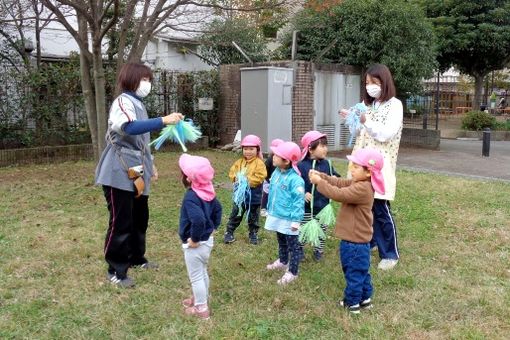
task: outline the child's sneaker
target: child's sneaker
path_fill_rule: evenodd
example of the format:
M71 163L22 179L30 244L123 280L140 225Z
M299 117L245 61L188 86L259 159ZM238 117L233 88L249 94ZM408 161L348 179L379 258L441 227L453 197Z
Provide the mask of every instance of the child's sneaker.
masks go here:
M182 305L185 307L193 307L194 305L194 297L192 296L186 299L182 300Z
M291 273L292 272L287 271L282 277L282 278L277 281L278 284L283 286L288 284L295 280L298 276Z
M360 304L351 305L347 305L344 300L340 300L339 302L338 300L338 305L348 311L349 313L354 314L360 314Z
M262 217L266 217L268 216L267 209L261 209L260 212L260 216Z
M157 270L159 269L159 265L157 263L153 262L146 262L140 265L141 270L142 269L146 269Z
M360 309L371 309L373 306L371 300L371 298L370 298L363 300L360 304Z
M266 269L271 270L278 270L276 269L282 270L286 270L288 266L287 265L280 262L280 259L278 259L272 263L267 265L266 268Z
M113 284L120 288L131 288L135 286L135 284L133 280L131 278L127 277L123 279L119 279L115 274L113 277L111 277L109 281Z
M257 245L258 244L258 240L257 233L252 232L250 233L249 234L249 243L253 245Z
M314 250L313 253L314 260L317 262L319 262L322 258L323 253L322 252L318 250Z
M378 267L379 269L384 270L389 270L395 267L398 262L398 260L396 259L383 259L379 262Z
M189 307L185 309L185 313L186 315L195 316L199 318L204 320L208 320L210 317L210 313L207 304L203 304L205 305L193 306Z
M224 235L224 243L226 244L233 243L235 240L234 235L232 233L228 232L227 231Z

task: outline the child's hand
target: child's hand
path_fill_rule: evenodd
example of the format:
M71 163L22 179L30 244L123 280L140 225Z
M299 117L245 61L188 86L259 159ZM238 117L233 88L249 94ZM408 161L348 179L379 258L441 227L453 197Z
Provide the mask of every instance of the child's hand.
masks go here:
M187 243L189 248L196 248L200 246L200 243L198 242L193 242L191 238L188 238Z
M310 202L312 198L312 194L308 192L306 193L305 194L305 200L306 202Z
M295 231L299 230L300 226L300 222L292 222L291 225L291 231Z
M310 170L309 173L309 178L311 183L314 184L318 184L321 180L322 179L318 171L314 170Z
M349 110L347 109L342 109L338 112L341 116L341 117L345 119L347 116L349 112Z

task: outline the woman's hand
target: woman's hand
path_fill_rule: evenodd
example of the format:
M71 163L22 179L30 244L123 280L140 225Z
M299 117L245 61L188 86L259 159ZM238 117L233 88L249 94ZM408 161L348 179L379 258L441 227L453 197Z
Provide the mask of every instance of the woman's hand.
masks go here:
M366 117L365 113L361 113L360 118L361 125L362 123L363 125L366 121Z
M164 126L165 125L175 124L177 123L185 117L180 113L175 112L173 113L172 113L163 117L162 117Z
M151 179L151 180L156 181L157 181L159 177L158 172L158 171L155 165L153 163L153 173Z
M341 117L345 119L347 116L349 112L349 110L347 109L340 109L338 113L342 116Z

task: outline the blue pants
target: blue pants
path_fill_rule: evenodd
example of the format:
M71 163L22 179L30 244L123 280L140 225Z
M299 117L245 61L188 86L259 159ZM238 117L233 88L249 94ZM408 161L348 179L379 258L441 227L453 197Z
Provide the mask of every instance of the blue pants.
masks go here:
M396 227L391 211L389 200L374 199L372 210L373 214L373 237L370 243L371 247L373 247L377 245L380 259L399 259L399 254L398 249Z
M372 297L373 288L371 282L371 277L369 272L370 264L370 243L355 243L343 240L342 240L339 245L340 260L346 283L346 286L344 292L344 302L350 306L358 304L362 301Z
M289 271L294 275L298 275L299 263L302 257L302 248L298 240L298 235L288 235L277 232L277 237L279 248L279 258L281 263L289 265ZM288 258L290 254L290 259Z

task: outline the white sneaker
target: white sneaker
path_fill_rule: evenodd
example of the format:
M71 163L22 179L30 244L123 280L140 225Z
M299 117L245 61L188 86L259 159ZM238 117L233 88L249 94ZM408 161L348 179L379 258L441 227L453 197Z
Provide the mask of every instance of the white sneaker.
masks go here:
M286 285L291 282L295 280L298 276L296 275L294 275L290 272L288 271L282 276L283 277L276 282L280 285Z
M260 216L263 217L267 217L268 214L266 209L261 209L260 212Z
M379 262L378 267L378 269L385 270L389 270L394 268L398 262L398 260L396 259L383 259Z
M280 262L279 257L277 260L272 263L267 265L266 268L268 270L287 270L288 267L289 266Z

